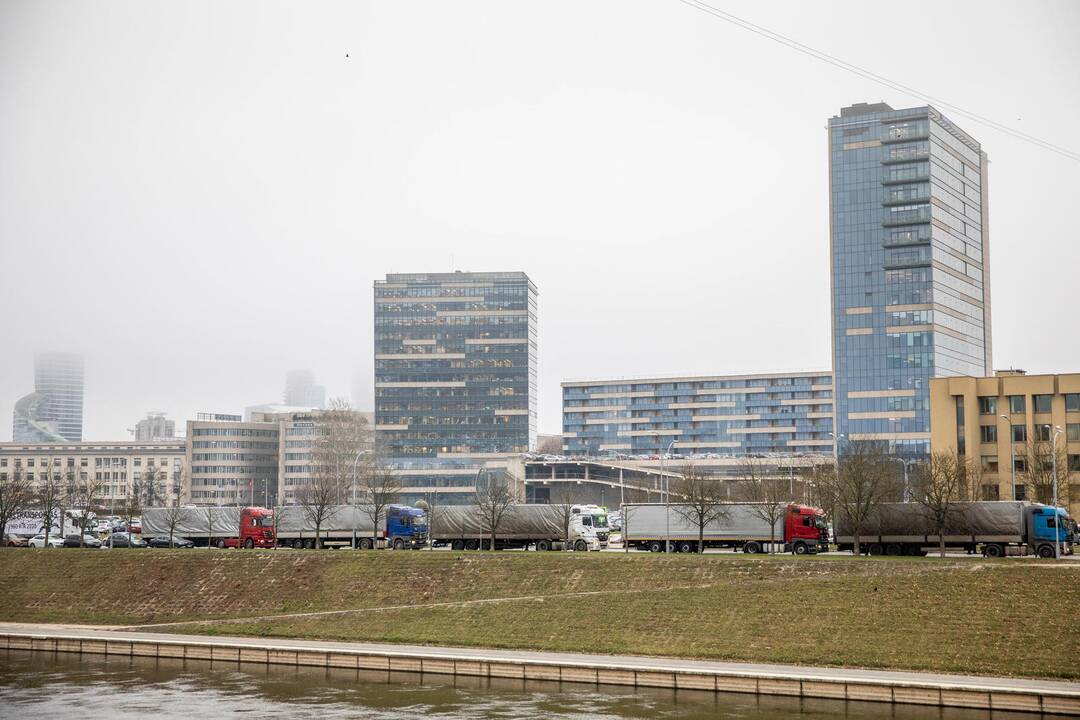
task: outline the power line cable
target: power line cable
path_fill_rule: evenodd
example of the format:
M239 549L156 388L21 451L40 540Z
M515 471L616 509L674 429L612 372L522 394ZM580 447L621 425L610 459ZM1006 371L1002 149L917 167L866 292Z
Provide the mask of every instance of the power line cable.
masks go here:
M678 0L679 2L808 56L897 91L901 92L1011 136L1072 160L1080 162L1080 153L1039 138L925 93L819 50L764 27L743 19L700 0Z

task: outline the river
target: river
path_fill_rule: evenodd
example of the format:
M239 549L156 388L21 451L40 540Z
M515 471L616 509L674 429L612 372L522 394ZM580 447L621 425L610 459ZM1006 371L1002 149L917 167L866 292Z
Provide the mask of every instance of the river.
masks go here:
M13 651L0 651L0 719L15 720L82 718L121 720L152 718L156 720L236 717L335 720L340 718L393 719L420 717L445 720L543 718L589 719L646 718L737 718L744 720L829 718L919 720L1031 720L1039 715L864 703L685 691L655 690L431 675L291 667L217 662Z

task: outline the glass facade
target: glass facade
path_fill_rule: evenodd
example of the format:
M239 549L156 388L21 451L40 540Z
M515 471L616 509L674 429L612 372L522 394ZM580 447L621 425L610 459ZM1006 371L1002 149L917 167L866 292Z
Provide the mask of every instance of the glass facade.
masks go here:
M562 383L564 451L577 457L611 453L648 456L665 453L673 440L677 442L673 451L683 455L704 454L735 455L755 453L831 452L832 444L829 434L833 428L833 380L828 372L807 373L624 380Z
M16 404L13 421L13 440L17 442L52 442L59 441L78 442L82 440L84 381L84 365L82 356L69 353L42 353L35 356L35 392L20 399Z
M930 452L929 378L939 376L984 375L991 364L986 185L987 159L978 143L931 107L895 110L883 103L847 107L829 121L830 202L833 344L837 434L852 440L864 439L888 441L893 452L920 455Z
M412 470L409 483L416 486L444 484L455 488L471 487L479 459L526 452L535 445L537 429L537 289L523 272L456 273L392 274L375 283L375 410L376 440L380 452L399 468ZM423 467L442 471L424 478Z

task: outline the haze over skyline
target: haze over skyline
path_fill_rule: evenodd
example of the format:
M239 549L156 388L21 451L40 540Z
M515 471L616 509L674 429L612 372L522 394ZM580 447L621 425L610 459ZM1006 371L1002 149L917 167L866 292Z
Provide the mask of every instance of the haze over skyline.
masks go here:
M32 390L35 351L72 351L86 355L84 438L121 441L148 410L162 410L179 423L202 411L242 413L244 406L281 400L287 370L309 368L331 397L345 395L364 411L373 407L372 283L389 272L525 271L539 288L540 432L560 431L560 381L572 379L830 369L826 120L847 104L882 100L897 108L924 104L774 44L672 0L668 2L442 3L192 4L8 2L0 6L0 267L0 440L10 440L13 402ZM723 9L1028 133L1076 150L1072 121L1080 112L1079 7L1072 3L909 2L904 13L852 2L830 4L727 2ZM1038 372L1075 371L1080 340L1064 318L1080 257L1073 197L1078 163L944 111L988 152L994 365Z

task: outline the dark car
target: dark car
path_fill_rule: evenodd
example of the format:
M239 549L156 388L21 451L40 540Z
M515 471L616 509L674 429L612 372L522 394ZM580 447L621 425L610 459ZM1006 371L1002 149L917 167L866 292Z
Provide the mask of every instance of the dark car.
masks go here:
M101 541L95 536L88 534L83 535L83 542L80 546L80 536L77 534L71 534L64 537L64 548L71 548L85 547L90 548L97 548L101 546Z
M149 548L170 548L169 536L156 536L145 541ZM194 543L188 539L177 536L173 536L172 543L172 547L187 549L194 547Z
M101 548L107 548L111 547L116 548L138 548L147 546L146 542L142 540L139 536L130 534L125 532L114 532L102 541Z

